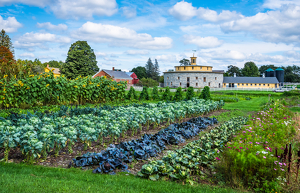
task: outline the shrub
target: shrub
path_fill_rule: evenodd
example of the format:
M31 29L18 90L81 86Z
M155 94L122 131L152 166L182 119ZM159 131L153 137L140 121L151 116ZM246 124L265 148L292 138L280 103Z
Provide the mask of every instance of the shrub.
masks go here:
M181 87L178 87L177 89L174 97L173 100L178 101L184 100L183 99L183 92Z
M171 100L171 96L170 89L169 87L166 87L166 89L164 93L163 94L162 100Z
M137 99L137 95L134 88L132 87L134 86L131 86L129 91L126 97L126 99L130 100L131 99Z
M139 98L139 100L150 100L150 99L148 91L148 87L144 86Z
M210 88L207 86L205 86L201 93L199 98L201 99L205 99L206 100L211 99L210 92Z
M159 84L157 81L150 78L142 78L142 80L141 78L137 84L139 86L144 86L151 87L158 86Z
M191 100L194 96L195 95L194 90L194 88L193 87L189 87L187 90L186 97L187 100Z
M158 88L159 87L155 86L152 91L152 99L155 100L159 100L160 98L158 92Z

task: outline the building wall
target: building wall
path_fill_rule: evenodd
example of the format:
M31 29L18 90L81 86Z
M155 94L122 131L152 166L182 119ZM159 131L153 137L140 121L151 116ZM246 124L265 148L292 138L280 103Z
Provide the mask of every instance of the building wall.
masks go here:
M235 87L238 88L276 88L275 84L259 83L235 83ZM229 83L223 83L223 88L228 87L229 87ZM277 84L277 89L279 86L279 84Z
M212 67L202 66L176 66L175 69L175 71L207 71L211 72L212 71Z
M164 73L164 86L175 87L181 87L186 88L188 83L187 79L189 76L189 85L190 87L199 88L203 88L204 86L208 86L214 88L222 87L223 79L223 74L217 73L194 72L184 73L186 72L181 72L175 73L177 72L173 73Z

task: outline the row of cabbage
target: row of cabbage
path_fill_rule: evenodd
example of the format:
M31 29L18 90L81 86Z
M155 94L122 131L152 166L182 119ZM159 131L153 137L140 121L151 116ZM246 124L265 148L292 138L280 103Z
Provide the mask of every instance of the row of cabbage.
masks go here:
M119 144L115 145L111 144L107 149L99 153L88 153L76 158L71 162L69 166L80 167L84 167L98 165L100 166L93 171L95 173L108 173L113 174L115 169L120 169L124 171L128 171L128 167L126 163L129 163L133 161L133 157L136 160L146 160L150 157L156 157L161 151L165 149L167 145L177 145L185 142L185 139L191 138L195 136L200 132L204 130L209 126L217 123L217 119L213 118L199 117L197 118L193 118L186 122L178 124L172 124L168 127L159 131L155 134L147 134L143 135L140 139L123 142Z
M26 159L36 158L41 156L46 157L52 151L58 156L60 150L66 146L69 148L69 153L72 153L72 147L76 141L85 143L85 150L93 142L103 143L103 137L110 137L111 142L125 136L129 129L132 135L136 133L138 129L142 129L143 125L149 127L150 125L157 126L161 123L166 121L169 123L182 119L187 116L195 116L219 109L225 104L221 101L212 101L200 99L192 99L194 100L171 103L162 102L155 104L150 104L143 106L136 107L132 106L124 107L117 107L112 110L105 110L97 111L97 113L85 114L69 117L65 115L60 117L54 116L46 116L40 117L36 115L28 116L14 120L0 120L0 148L5 148L5 159L8 160L8 154L10 150L19 147Z
M243 125L247 122L247 118L241 117L237 117L213 129L208 133L202 136L199 140L191 142L181 149L173 152L170 152L160 160L152 161L148 164L143 165L142 169L138 174L138 176L151 179L149 180L168 179L187 179L190 175L198 173L201 171L201 167L205 167L210 166L216 159L217 153L222 151L226 144L232 137L237 131L241 130Z

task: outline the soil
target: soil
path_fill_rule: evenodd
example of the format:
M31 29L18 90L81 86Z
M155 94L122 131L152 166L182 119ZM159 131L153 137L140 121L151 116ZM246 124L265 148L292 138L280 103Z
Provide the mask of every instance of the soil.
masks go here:
M80 156L88 152L100 152L106 149L106 146L109 144L110 138L106 137L108 138L104 138L104 146L96 142L92 142L91 146L84 150L84 144L80 142L75 143L73 146L73 153L69 154L67 147L61 149L58 156L56 158L53 151L50 152L45 160L40 160L34 164L41 165L51 167L55 167L68 168L69 164L73 158ZM136 174L139 170L140 171L143 165L151 161L160 159L167 154L168 151L173 151L177 149L180 149L187 144L191 142L199 139L199 135L194 137L185 141L185 142L178 145L167 145L165 150L161 152L158 156L152 157L148 160L144 160L138 161L136 160L128 164L129 168L128 169L132 174ZM127 132L124 138L119 138L118 140L119 142L124 141L128 141L141 138L142 135L147 134L154 134L163 128L167 127L167 123L165 122L159 125L161 126L154 128L151 124L148 131L146 126L144 126L141 132L139 129L138 133L131 137L131 131L127 131ZM24 161L24 157L21 152L19 148L9 151L9 162L19 163ZM210 117L219 115L223 112L229 111L222 109L217 111L211 112L203 116L206 117ZM0 161L4 156L4 149L0 149ZM217 126L217 124L208 128L203 132L206 132L213 128ZM190 117L182 120L180 122L185 122L189 120L194 117ZM85 169L97 168L98 166L90 167ZM115 144L119 144L116 141ZM178 123L179 121L174 121Z

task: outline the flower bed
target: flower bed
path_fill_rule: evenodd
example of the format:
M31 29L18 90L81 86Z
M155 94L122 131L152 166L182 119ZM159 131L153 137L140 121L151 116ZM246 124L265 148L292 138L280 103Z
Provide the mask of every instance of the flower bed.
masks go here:
M226 144L226 149L220 156L220 162L218 166L219 174L223 174L223 179L235 186L239 186L241 183L245 187L249 187L259 192L276 190L283 181L287 168L286 159L283 153L285 147L291 140L295 134L295 130L292 123L292 113L277 101L273 101L266 106L264 111L259 112L251 118L250 124L233 137L232 141L231 141Z

